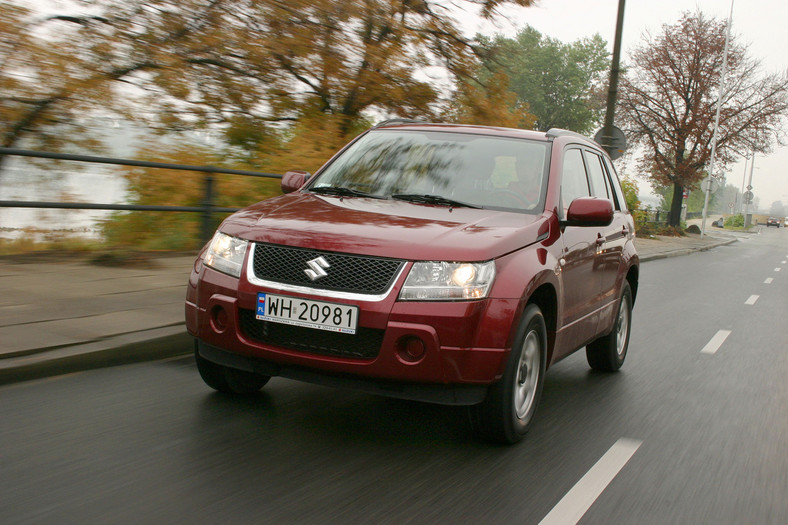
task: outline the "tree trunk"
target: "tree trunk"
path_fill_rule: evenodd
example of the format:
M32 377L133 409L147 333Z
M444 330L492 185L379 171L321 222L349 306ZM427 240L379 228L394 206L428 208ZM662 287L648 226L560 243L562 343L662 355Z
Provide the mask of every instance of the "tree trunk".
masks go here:
M680 227L682 206L683 202L683 196L684 190L682 186L674 183L673 190L673 194L668 225L675 227Z

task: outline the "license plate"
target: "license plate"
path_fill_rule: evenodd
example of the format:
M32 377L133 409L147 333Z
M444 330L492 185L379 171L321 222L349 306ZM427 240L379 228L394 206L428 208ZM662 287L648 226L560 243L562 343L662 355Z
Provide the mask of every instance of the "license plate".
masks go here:
M256 319L291 325L349 334L355 334L358 320L358 307L354 306L303 299L258 292L257 296Z

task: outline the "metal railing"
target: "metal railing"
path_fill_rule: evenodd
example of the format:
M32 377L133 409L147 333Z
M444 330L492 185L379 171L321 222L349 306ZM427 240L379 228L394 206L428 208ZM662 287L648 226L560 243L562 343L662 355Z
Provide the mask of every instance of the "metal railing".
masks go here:
M90 210L150 211L173 212L193 212L202 214L200 237L203 243L208 241L213 234L212 217L213 213L226 213L236 211L241 208L221 207L214 205L216 198L213 174L224 174L281 179L282 175L251 171L220 168L212 166L198 166L134 160L92 156L44 152L31 150L0 147L0 155L30 157L91 163L189 171L203 173L203 199L199 206L135 205L128 204L59 202L55 201L22 201L0 200L0 207L19 208L81 209Z

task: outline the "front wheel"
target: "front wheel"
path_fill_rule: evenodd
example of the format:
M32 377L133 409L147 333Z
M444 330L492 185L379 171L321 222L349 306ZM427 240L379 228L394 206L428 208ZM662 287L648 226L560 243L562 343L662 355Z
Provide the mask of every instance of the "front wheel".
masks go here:
M502 379L491 386L486 398L481 404L470 407L471 420L477 433L483 437L492 441L512 444L521 440L529 428L541 396L546 366L546 351L547 347L546 326L542 312L537 305L531 304L526 307Z
M625 280L623 286L618 312L613 328L608 335L601 337L586 346L587 361L592 369L607 372L617 371L623 364L627 353L631 326L632 296L629 283Z
M195 349L195 358L198 370L204 382L212 388L220 392L231 394L251 394L257 392L270 380L270 376L259 375L249 372L228 367L214 363L200 356L198 351Z

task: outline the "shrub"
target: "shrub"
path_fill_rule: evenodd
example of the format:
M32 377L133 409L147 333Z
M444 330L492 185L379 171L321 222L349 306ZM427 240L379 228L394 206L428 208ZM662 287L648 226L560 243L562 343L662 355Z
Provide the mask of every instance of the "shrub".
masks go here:
M724 224L726 228L743 228L745 223L743 214L739 214L737 215L731 216L726 219Z

